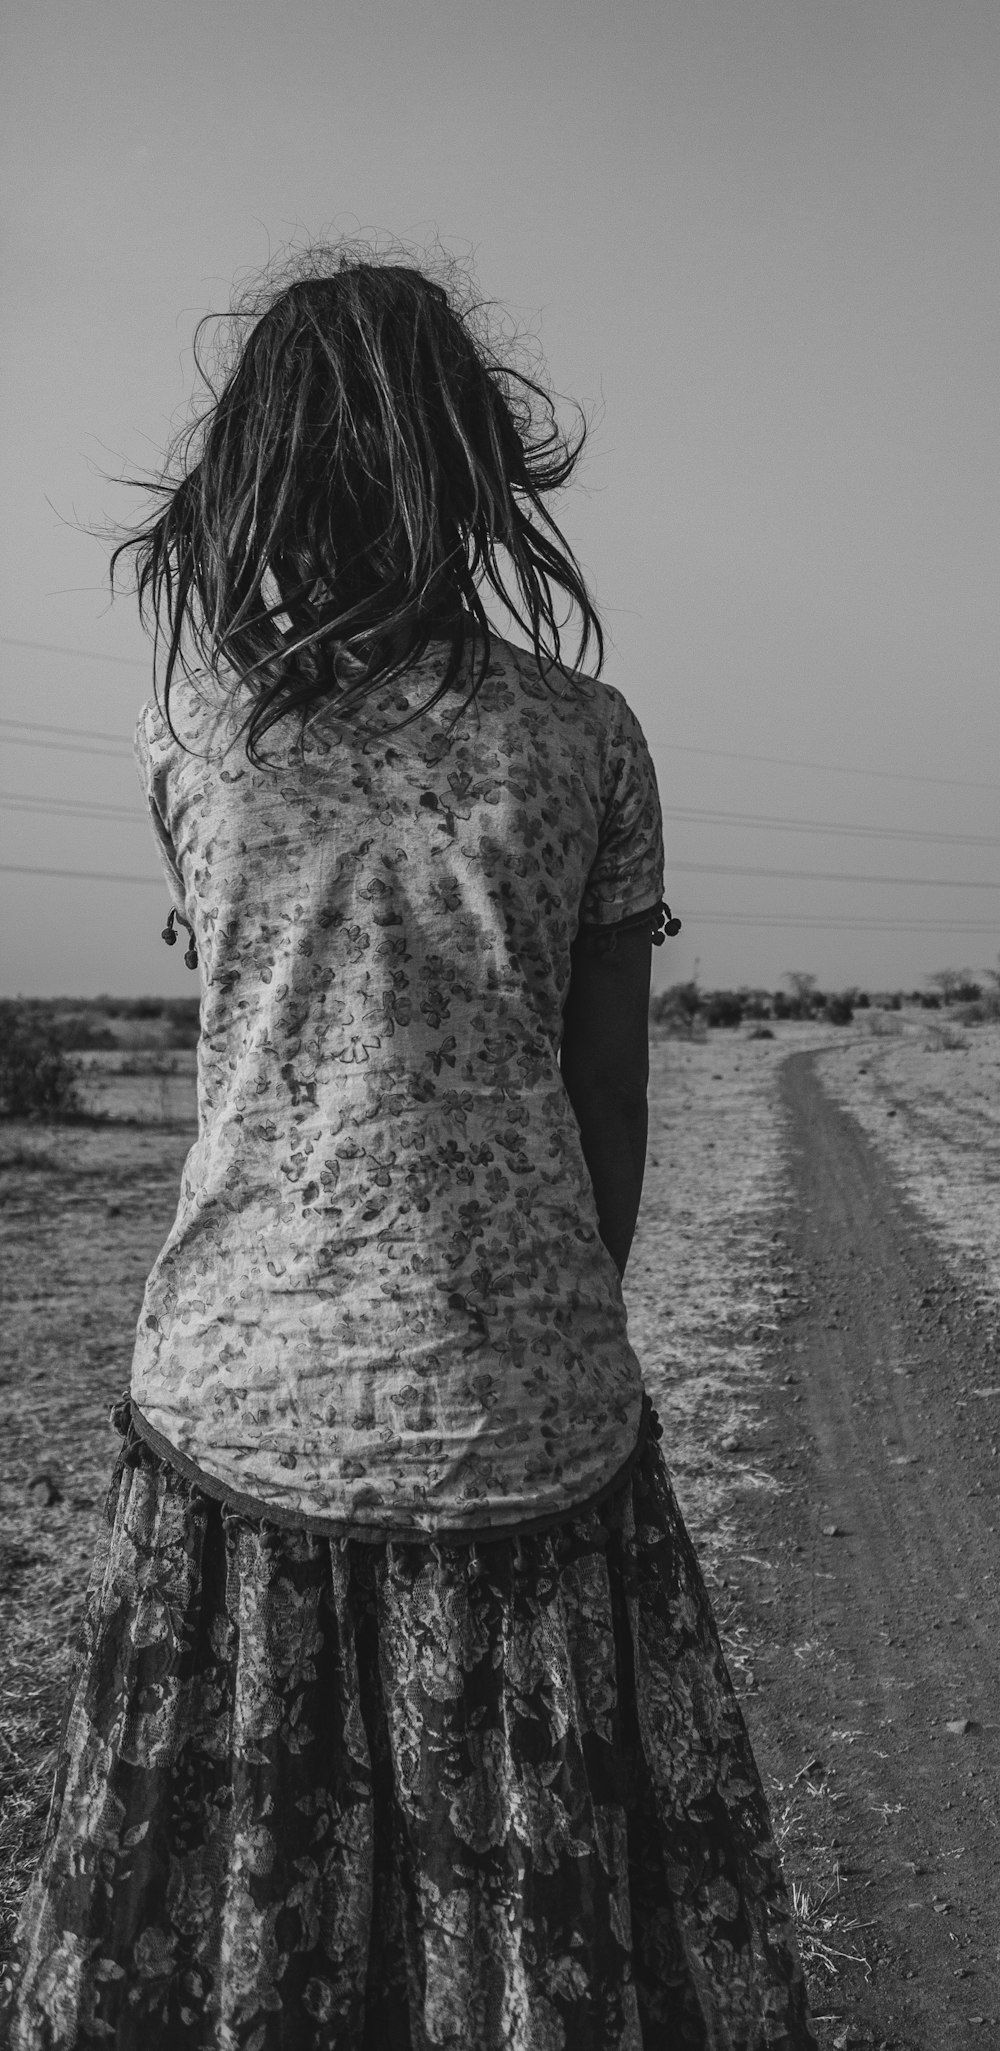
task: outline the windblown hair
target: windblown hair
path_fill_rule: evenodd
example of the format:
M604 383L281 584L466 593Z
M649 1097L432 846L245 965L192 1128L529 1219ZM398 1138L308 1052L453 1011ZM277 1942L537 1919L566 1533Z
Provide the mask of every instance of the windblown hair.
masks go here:
M155 484L156 516L128 531L110 558L113 590L120 558L133 552L140 613L154 633L154 670L165 647L163 709L172 733L168 696L176 673L210 672L221 684L247 686L253 705L242 725L248 759L258 764L260 739L285 713L299 711L302 731L318 705L336 695L338 717L353 717L367 696L422 657L432 637L451 642L449 659L432 705L454 685L479 627L482 661L459 711L474 698L490 661L490 628L478 587L486 581L529 637L540 671L564 667L553 587L559 587L581 614L576 667L595 638L599 675L604 653L603 633L576 558L542 501L573 473L588 430L582 416L575 440L561 430L550 392L494 345L480 304L451 265L450 288L419 268L341 245L305 251L277 283L271 274L233 308L215 380L203 367L196 333L195 358L211 399L176 438ZM345 650L359 660L345 685L334 669L337 654Z

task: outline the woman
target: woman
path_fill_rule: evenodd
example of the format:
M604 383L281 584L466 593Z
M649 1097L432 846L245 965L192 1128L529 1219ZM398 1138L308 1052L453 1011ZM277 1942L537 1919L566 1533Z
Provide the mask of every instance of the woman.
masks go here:
M136 754L172 907L202 978L198 1121L173 1226L143 1295L130 1388L111 1416L123 1436L95 1562L40 1868L23 1909L14 2044L279 2051L535 2051L811 2045L801 1968L762 1788L628 1334L621 1284L638 1213L646 1142L647 1020L651 946L668 922L656 781L640 726L619 693L600 682L601 629L574 558L543 504L578 459L542 386L502 361L477 310L420 269L343 249L316 255L246 308L204 416L176 450L156 517L134 535L140 603L168 644L164 689L140 715ZM502 597L531 640L528 652L490 632L482 584ZM554 586L580 609L577 668L562 664ZM598 675L580 668L593 637Z

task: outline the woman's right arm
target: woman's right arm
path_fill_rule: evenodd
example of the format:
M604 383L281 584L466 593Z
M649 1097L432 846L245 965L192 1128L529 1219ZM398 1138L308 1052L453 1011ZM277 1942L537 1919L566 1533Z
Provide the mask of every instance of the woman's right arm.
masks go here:
M564 1010L560 1062L563 1081L580 1129L582 1148L594 1190L601 1236L623 1277L638 1217L647 1146L648 1022L652 937L647 929L618 932L614 952L595 952L584 928L572 949L570 985Z

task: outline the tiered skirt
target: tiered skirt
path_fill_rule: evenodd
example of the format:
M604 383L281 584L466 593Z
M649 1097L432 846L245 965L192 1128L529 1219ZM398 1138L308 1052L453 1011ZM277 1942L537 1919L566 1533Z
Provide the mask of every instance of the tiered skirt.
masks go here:
M93 1563L41 1857L19 1921L11 2044L24 2051L612 2051L814 2051L788 1896L749 1736L723 1658L707 1592L661 1455L655 1419L628 1480L605 1502L544 1532L483 1542L386 1543L324 1538L250 1519L201 1491L139 1438L124 1401L112 1415L123 1436Z

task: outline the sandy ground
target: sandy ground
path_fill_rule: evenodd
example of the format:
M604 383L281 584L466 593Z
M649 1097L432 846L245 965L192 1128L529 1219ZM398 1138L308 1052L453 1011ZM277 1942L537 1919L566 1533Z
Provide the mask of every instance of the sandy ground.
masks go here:
M1000 1712L990 1655L997 1636L995 1431L1000 1423L1000 1356L995 1356L1000 1230L989 1186L1000 1173L1000 1032L939 1027L929 1014L879 1015L877 1029L779 1024L770 1040L717 1030L701 1043L656 1039L652 1052L650 1146L642 1214L625 1284L631 1333L665 1428L664 1447L708 1580L795 1893L820 2042L918 2051L1000 2042L1000 1987L992 1909L997 1877L996 1767ZM193 1056L177 1054L142 1071L142 1058L91 1057L92 1104L142 1126L0 1126L5 1322L0 1360L0 1623L7 1649L0 1689L0 1961L42 1832L76 1621L117 1442L106 1410L128 1382L133 1332L146 1273L171 1223L182 1161L193 1136Z
M1000 1027L962 1028L930 1014L898 1017L892 1013L874 1016L877 1033L856 1037L822 1055L817 1069L824 1086L859 1121L982 1308L1000 1305Z
M995 1916L1000 1842L996 1771L1000 1758L997 1432L1000 1428L996 1174L1000 1032L936 1027L920 1014L859 1019L851 1029L779 1026L772 1042L713 1032L702 1045L671 1042L655 1050L649 1163L639 1232L626 1280L632 1333L668 1428L665 1440L683 1510L700 1550L796 1896L820 2041L915 2050L1000 2042L1000 1984Z
M786 1264L774 1213L783 1187L784 1147L777 1097L777 1068L791 1049L821 1048L830 1044L830 1027L785 1023L767 1041L728 1031L711 1032L703 1043L656 1039L651 1048L649 1139L641 1214L624 1282L630 1335L666 1426L673 1480L706 1569L718 1572L733 1549L748 1499L776 1491L774 1476L753 1458L752 1438L787 1285Z

